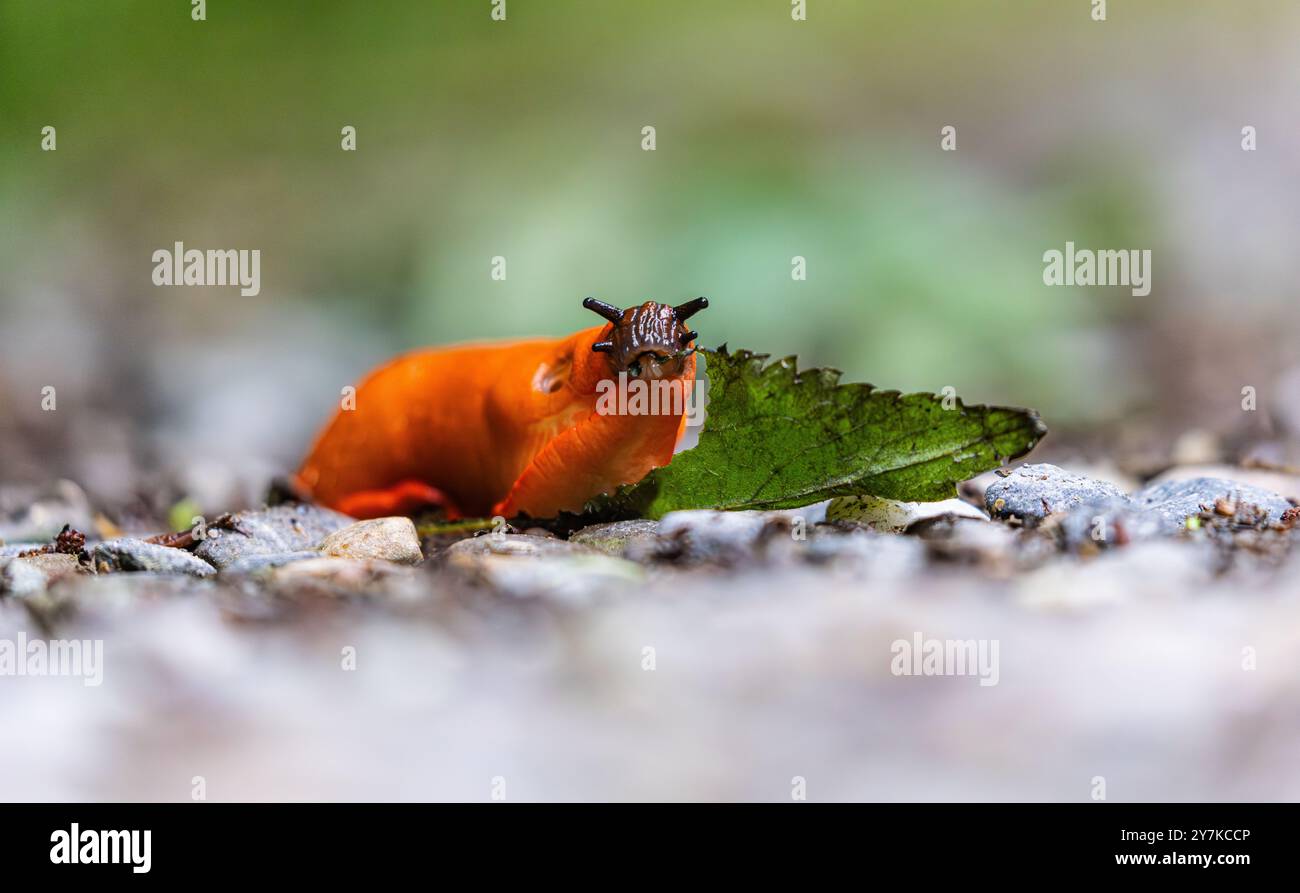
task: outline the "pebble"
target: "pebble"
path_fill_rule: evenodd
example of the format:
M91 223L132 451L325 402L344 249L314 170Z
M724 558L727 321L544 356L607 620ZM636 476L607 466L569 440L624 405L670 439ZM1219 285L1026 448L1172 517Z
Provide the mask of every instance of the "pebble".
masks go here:
M22 597L38 594L62 578L74 575L89 573L80 564L75 556L55 553L46 553L23 558L0 559L0 594Z
M47 586L47 578L41 571L24 559L4 559L4 564L0 566L0 594L21 597L31 596L42 592Z
M1300 503L1300 475L1262 468L1244 468L1227 465L1192 465L1171 468L1147 483L1148 489L1167 482L1199 478L1216 478L1234 481L1241 485L1248 485L1267 492L1275 493L1288 500Z
M940 516L919 522L911 532L925 542L929 556L938 560L977 564L1002 572L1008 572L1013 569L1019 558L1018 550L1019 532L1002 524L997 524L985 519Z
M769 538L793 542L799 526L806 532L825 517L825 506L800 510L780 511L740 511L694 510L670 512L661 519L659 528L661 552L688 561L732 564L755 559Z
M845 532L819 527L806 543L803 559L813 565L853 571L873 578L890 579L905 579L923 571L926 560L926 549L924 543L916 537L891 535L860 528Z
M314 550L303 550L294 552L259 555L250 555L232 562L220 569L221 576L255 575L271 571L291 564L320 558L321 554Z
M354 523L354 519L332 510L305 504L286 504L265 509L239 513L233 517L232 529L210 529L208 535L195 550L195 555L219 569L250 557L277 555L307 550L315 550L327 536Z
M446 548L440 556L449 563L463 566L472 565L474 558L485 555L495 555L522 558L533 558L545 556L588 554L598 554L596 549L583 544L554 538L522 534L492 533L460 540Z
M915 522L943 516L966 517L987 521L987 516L969 503L956 498L935 502L904 502L871 496L854 497L843 497L833 500L827 510L827 521L848 520L863 524L872 529L883 532L901 532Z
M212 565L183 549L158 545L131 538L119 538L94 545L90 550L93 567L100 572L147 572L163 574L182 574L197 577L213 576L217 571Z
M330 590L367 594L379 594L385 591L383 584L393 580L407 580L415 573L410 567L379 559L359 559L317 555L310 559L288 563L272 571L271 579L274 584L293 587L322 586Z
M1066 511L1082 504L1123 497L1122 491L1113 484L1069 472L1052 464L1034 464L1017 467L1007 476L991 483L985 491L985 506L991 516L1002 521L1017 516L1028 526L1035 526L1051 514Z
M1265 511L1269 522L1276 523L1291 505L1281 495L1246 484L1221 478L1200 477L1181 480L1167 480L1150 486L1134 494L1132 499L1135 504L1154 513L1159 518L1162 532L1175 533L1185 528L1186 518L1200 512L1202 506L1213 510L1217 499L1226 498L1256 506Z
M471 579L504 595L519 598L536 598L570 606L584 605L611 594L629 591L643 584L646 578L643 568L634 562L607 554L585 544L534 536L493 534L460 541L443 552L444 559Z
M1069 551L1084 552L1124 545L1153 538L1171 532L1160 515L1135 503L1126 496L1077 505L1068 512L1053 517L1063 547Z
M636 591L646 580L644 568L634 562L613 556L598 554L558 556L529 561L495 555L480 556L472 571L472 577L504 595L516 598L534 598L571 606L589 605L598 599Z
M325 537L318 547L318 551L326 555L341 558L376 559L403 564L416 564L423 560L420 541L413 523L408 517L388 517L357 522L334 532Z
M24 553L40 549L50 544L48 540L44 542L25 542L6 544L0 544L0 559L14 558Z
M625 556L631 550L635 553L643 551L646 546L657 542L660 526L659 522L651 520L628 520L623 521L593 525L581 529L570 536L569 541L594 548L602 552L617 556Z

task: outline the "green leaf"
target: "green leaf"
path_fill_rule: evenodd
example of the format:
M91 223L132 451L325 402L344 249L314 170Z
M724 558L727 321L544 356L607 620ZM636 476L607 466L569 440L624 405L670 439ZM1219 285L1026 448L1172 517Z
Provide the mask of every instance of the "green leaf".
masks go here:
M724 345L716 351L705 351L708 379L708 415L697 445L638 482L590 501L584 515L658 518L677 509L774 509L799 507L837 496L871 495L906 501L936 501L954 496L956 484L1027 453L1047 431L1035 412L1016 408L963 405L960 400L928 393L902 394L859 383L840 384L837 369L797 370L794 356L765 365L769 356L742 350L731 355Z

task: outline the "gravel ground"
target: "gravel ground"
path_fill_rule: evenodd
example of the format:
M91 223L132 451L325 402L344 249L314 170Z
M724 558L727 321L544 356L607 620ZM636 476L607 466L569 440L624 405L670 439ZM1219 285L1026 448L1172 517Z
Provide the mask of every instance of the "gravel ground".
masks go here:
M5 537L41 532L55 554L15 558L30 542L0 550L0 645L40 639L103 641L98 681L84 676L1 676L0 796L8 800L265 800L791 800L1278 800L1300 800L1300 616L1288 476L1275 474L1272 490L1252 489L1242 469L1204 469L1129 493L1043 464L976 481L965 503L907 506L863 499L785 513L690 513L581 531L565 541L543 532L422 533L400 518L366 526L314 508L285 506L214 522L217 536L180 548L91 533L86 545L52 543L65 517L94 527L93 512L58 493L38 513L10 498ZM918 639L984 644L997 661L939 675L901 675L899 653ZM1178 498L1192 520L1167 522Z

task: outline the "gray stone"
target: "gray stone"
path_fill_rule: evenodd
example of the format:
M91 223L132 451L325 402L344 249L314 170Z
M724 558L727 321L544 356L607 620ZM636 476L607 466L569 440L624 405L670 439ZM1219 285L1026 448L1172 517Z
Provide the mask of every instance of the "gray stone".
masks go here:
M49 544L48 540L44 542L24 542L0 545L0 559L13 558L25 553L40 549Z
M1219 499L1255 506L1267 513L1267 520L1275 524L1290 506L1289 502L1278 494L1245 484L1220 478L1201 477L1183 480L1168 480L1148 487L1133 495L1132 499L1135 504L1151 511L1159 516L1162 530L1169 534L1184 529L1187 518L1200 512L1202 506L1212 510Z
M0 559L0 594L24 597L37 594L64 577L87 573L75 556L56 553L45 553L22 558L12 558Z
M214 577L199 577L180 574L164 574L140 571L128 573L78 574L61 577L42 592L23 600L34 612L43 617L51 624L70 620L75 617L80 622L96 618L110 624L118 623L146 605L166 605L170 600L211 593L216 585Z
M359 559L317 555L309 560L292 562L275 569L271 574L271 581L278 586L297 589L309 588L329 593L378 595L387 594L390 583L412 579L416 572L408 566L378 559Z
M416 564L423 560L420 541L413 523L408 517L387 517L357 522L326 536L317 548L319 552L333 557L356 559L375 559L404 564Z
M23 559L4 559L0 567L0 595L19 597L27 597L43 592L47 585L47 578L40 570Z
M660 521L660 540L665 550L673 549L678 557L693 561L733 564L760 557L766 539L780 537L792 542L792 527L800 517L805 530L825 517L823 506L811 518L800 511L741 511L695 510L669 512Z
M593 525L584 528L572 534L569 541L597 549L608 554L619 556L625 555L630 547L635 549L656 540L659 530L659 521L640 519Z
M854 571L873 578L901 579L922 572L926 563L926 547L920 538L885 534L859 528L843 532L830 528L817 528L806 542L803 556L806 561L815 565Z
M587 605L598 599L614 597L639 590L646 580L644 568L634 562L603 553L556 555L531 560L492 554L478 556L471 572L472 578L511 598L540 599L570 606Z
M317 549L325 537L354 523L354 519L329 509L303 504L290 504L235 514L229 529L209 528L208 535L195 550L196 555L219 569L249 557L281 554Z
M1229 465L1199 465L1195 466L1177 466L1169 469L1147 483L1147 489L1173 481L1200 478L1214 478L1233 481L1240 485L1247 485L1269 493L1275 493L1290 501L1300 502L1300 474L1291 474L1266 468L1245 468Z
M1016 565L1018 558L1018 537L1022 532L988 520L963 517L939 516L918 522L908 531L926 544L928 554L932 559L984 565L1003 571L1009 571Z
M448 565L457 569L473 582L514 598L536 598L573 606L586 604L599 597L631 591L644 582L646 574L637 563L604 553L591 546L562 540L524 535L492 534L456 542L443 553Z
M1062 546L1069 551L1084 552L1126 545L1160 536L1170 532L1159 513L1140 506L1125 496L1077 505L1066 513L1054 517Z
M827 520L832 521L849 520L882 532L901 532L915 522L943 516L966 517L987 521L987 516L972 505L956 498L934 502L904 502L872 496L840 497L832 501L827 510Z
M544 556L587 554L596 554L597 550L584 544L552 538L518 534L493 533L461 540L447 547L441 554L443 559L453 565L471 565L476 557L484 555L494 555L521 558L536 558Z
M314 550L304 550L295 552L268 554L250 555L231 562L219 570L222 576L256 575L272 571L288 565L321 558L321 554Z
M1051 514L1067 511L1081 504L1123 497L1123 493L1112 484L1069 472L1050 464L1022 465L1011 471L1009 475L992 482L985 491L985 506L991 516L1003 520L1016 516L1028 526L1035 526Z
M182 574L197 577L213 576L217 571L212 565L183 549L158 545L131 538L121 538L97 544L91 548L92 565L99 572L147 572L163 574Z

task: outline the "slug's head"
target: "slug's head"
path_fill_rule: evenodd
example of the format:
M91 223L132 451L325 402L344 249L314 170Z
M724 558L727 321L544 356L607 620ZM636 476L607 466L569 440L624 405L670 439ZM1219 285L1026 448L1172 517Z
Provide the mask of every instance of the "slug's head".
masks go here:
M647 380L678 378L684 373L687 357L696 350L692 345L699 333L689 329L686 323L692 316L708 306L708 299L700 297L677 306L648 301L636 307L622 310L588 296L582 306L597 313L613 325L604 339L592 345L592 351L607 354L614 373L625 372L631 377Z

